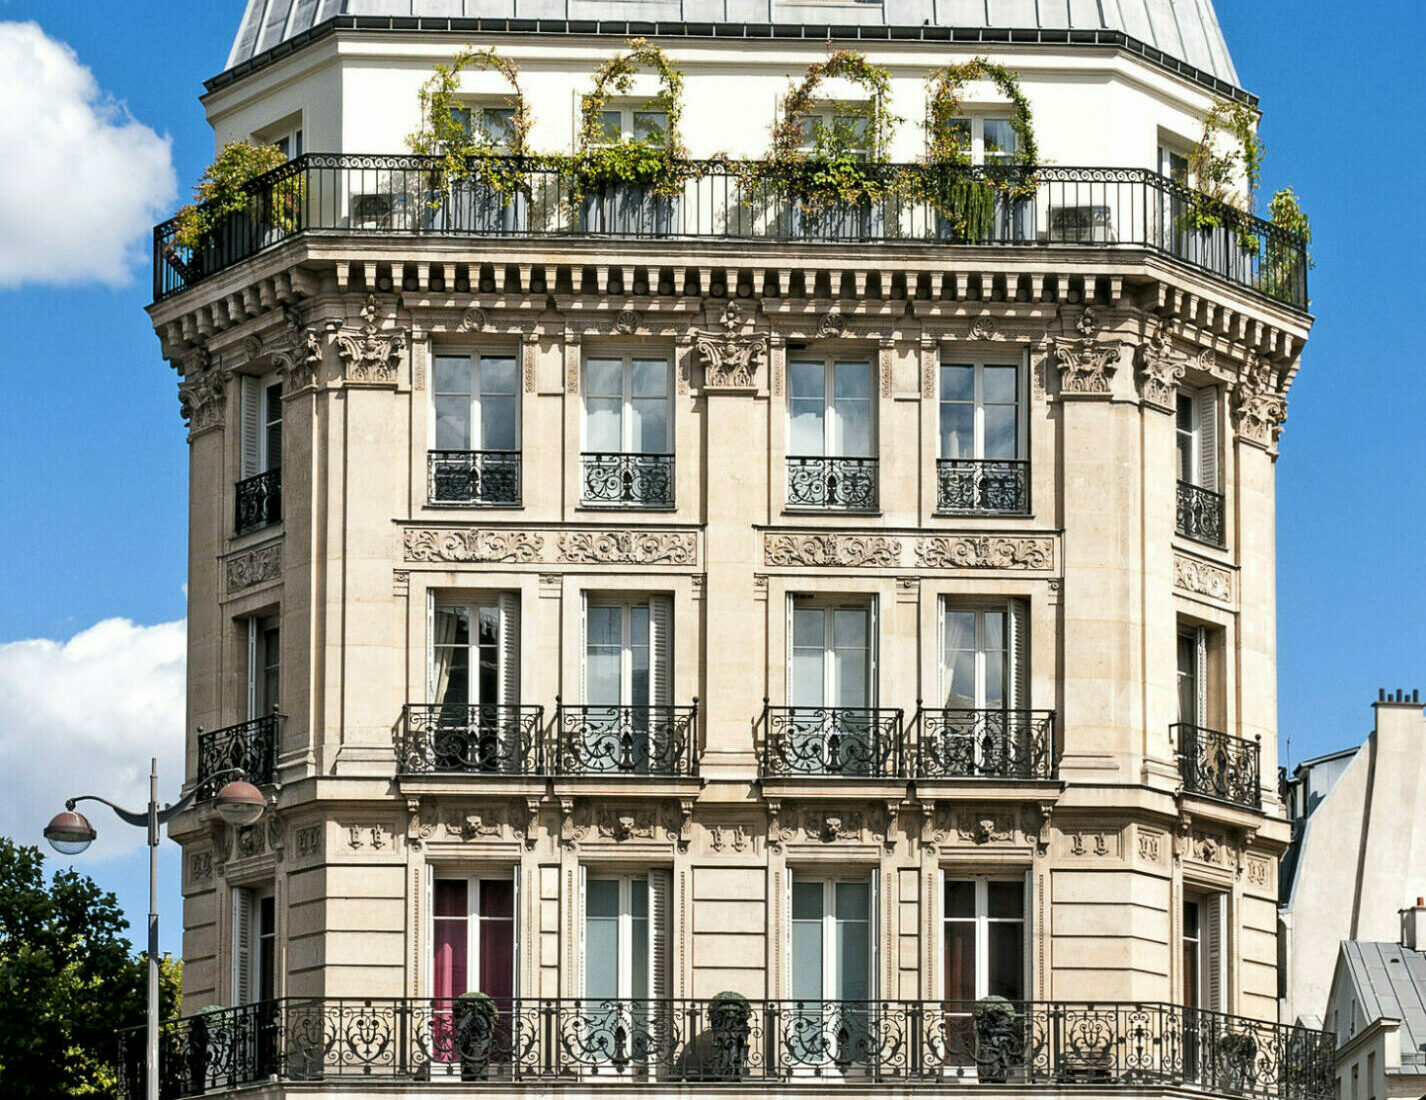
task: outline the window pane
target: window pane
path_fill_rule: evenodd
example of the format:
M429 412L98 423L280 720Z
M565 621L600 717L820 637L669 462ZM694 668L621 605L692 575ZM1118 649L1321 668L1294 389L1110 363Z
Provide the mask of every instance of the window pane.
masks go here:
M945 126L945 132L959 145L968 151L972 142L971 121L967 118L954 118L946 121Z
M790 420L788 454L794 456L822 456L825 447L824 406L819 399L793 399L790 406Z
M514 110L510 108L485 107L482 113L483 128L488 141L503 148L508 148L512 144L514 135Z
M839 399L836 404L832 428L831 448L834 455L845 457L869 457L871 453L871 422L869 401L857 399Z
M866 400L870 398L869 365L865 363L851 363L839 362L834 365L834 395L836 399L855 398Z
M1195 426L1195 417L1194 402L1191 396L1180 393L1176 401L1176 412L1177 426L1180 431L1191 432Z
M833 705L856 708L869 705L867 654L865 649L839 649L835 651L834 660L837 683L837 695Z
M945 979L946 999L950 1001L972 1001L976 999L975 980L975 924L970 921L952 921L945 924Z
M434 884L434 916L439 917L454 917L465 918L468 912L467 893L467 882L463 879L437 879Z
M835 884L835 915L839 921L859 921L865 923L869 920L870 898L870 885L864 882L845 882Z
M988 926L989 979L987 994L1017 1000L1023 998L1024 976L1023 924L1019 922L991 922Z
M622 113L617 110L600 112L600 129L603 140L613 143L619 142L622 138Z
M631 921L631 995L636 998L647 997L649 990L648 962L649 954L648 885L646 878L635 878L630 885Z
M586 449L595 452L622 452L622 400L617 398L599 398L590 396L586 402Z
M797 707L822 707L826 701L823 684L824 660L823 650L819 647L815 649L801 648L794 649L790 705Z
M499 618L497 609L493 606L483 606L478 611L479 629L478 660L478 703L489 704L499 700L498 658Z
M940 408L941 416L941 457L948 459L965 459L974 458L974 408L970 403L956 404L942 403Z
M825 368L822 362L794 362L789 363L789 392L793 398L815 398L820 402L825 394Z
M518 421L517 400L514 396L486 396L481 400L481 450L516 450Z
M516 363L514 357L487 357L482 360L480 372L480 387L483 394L514 394L517 390Z
M622 361L617 359L590 359L586 365L586 393L593 396L622 398L623 393L622 382Z
M792 892L793 941L792 946L792 995L800 999L815 999L822 997L823 947L823 884L819 882L794 882Z
M1004 689L1006 650L1004 623L1006 615L1002 612L985 612L984 617L985 630L984 655L985 682L984 686L985 706L989 708L997 708L1003 705L1005 697Z
M433 399L436 418L435 447L442 450L471 450L470 431L470 400L468 396L438 396Z
M1019 919L1023 917L1023 886L1022 882L990 881L987 885L987 913L990 918L1012 918Z
M983 370L983 392L984 400L989 403L1015 403L1017 398L1017 368L1012 366L985 366Z
M947 880L945 884L945 915L949 918L973 918L975 914L975 882L971 880Z
M869 886L864 883L837 883L835 889L836 923L836 953L839 984L836 995L845 1000L865 1000L869 993L870 945L869 902Z
M1014 405L989 405L984 408L984 459L1013 459L1017 457L1017 438L1016 409Z
M587 880L586 911L589 917L617 917L619 913L619 881L615 879L599 879L591 878Z
M794 881L792 895L792 916L794 920L808 919L820 921L822 917L823 887L821 882Z
M836 609L833 614L833 644L839 648L853 647L865 649L868 641L868 612L860 609Z
M941 370L941 400L946 401L974 401L974 367L962 365L942 365Z
M436 356L434 368L434 392L450 394L455 393L470 394L470 362L465 356L458 357Z
M984 146L987 160L1008 158L1014 154L1016 147L1016 135L1008 119L986 119L984 123Z
M632 394L636 397L665 397L668 392L668 382L669 368L666 360L660 359L636 360L632 363Z
M631 447L633 453L656 454L667 453L669 449L668 405L664 398L636 398L631 404Z
M667 131L667 115L661 111L653 111L635 110L633 114L633 135L635 139L657 142L663 140Z

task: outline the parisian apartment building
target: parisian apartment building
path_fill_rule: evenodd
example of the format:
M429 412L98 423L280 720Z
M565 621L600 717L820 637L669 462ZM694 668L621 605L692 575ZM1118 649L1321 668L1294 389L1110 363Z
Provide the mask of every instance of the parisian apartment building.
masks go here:
M1304 243L1196 178L1205 120L1255 113L1209 0L249 0L225 66L201 95L216 141L275 144L286 158L192 236L180 218L155 229L153 325L177 383L190 449L187 781L201 796L170 828L183 851L183 1017L164 1031L165 1095L452 1095L686 1090L1099 1089L1325 1100L1332 1093L1332 1036L1278 1019L1278 863L1292 836L1277 778L1274 472L1288 395L1310 327ZM230 829L213 809L214 778L237 766L269 799L257 825ZM437 117L448 129L436 146L417 141Z

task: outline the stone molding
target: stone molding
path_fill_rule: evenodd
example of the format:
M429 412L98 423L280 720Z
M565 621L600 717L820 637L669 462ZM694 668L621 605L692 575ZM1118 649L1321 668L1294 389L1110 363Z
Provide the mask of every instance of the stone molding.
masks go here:
M908 538L867 534L764 534L763 561L769 568L821 567L954 570L1051 571L1055 568L1055 538L1051 536L985 535L969 536L939 535Z
M225 412L226 380L220 364L212 359L204 347L199 347L183 360L178 390L181 415L189 427L189 438L223 425Z
M1203 596L1221 603L1232 604L1234 597L1233 574L1231 570L1207 561L1175 553L1173 564L1173 585L1175 589L1194 595Z
M562 531L558 528L509 530L422 528L412 527L404 531L403 544L404 561L417 563L620 564L675 566L696 566L698 559L698 538L695 532L662 530Z
M765 356L767 343L764 337L746 334L750 321L744 318L742 310L737 302L728 302L719 319L723 332L701 331L694 336L694 346L703 370L703 385L706 390L728 392L751 392L759 388L758 369Z
M875 536L848 536L829 534L825 535L766 535L764 541L764 557L766 565L774 567L804 566L897 567L902 558L902 543L900 539Z
M1145 405L1170 414L1175 414L1177 391L1186 369L1185 357L1178 354L1174 347L1168 324L1160 318L1135 352L1136 377L1141 398Z
M916 564L924 568L1047 571L1055 569L1055 539L1047 536L930 536L916 539Z
M1098 319L1094 308L1085 308L1076 324L1078 338L1052 337L1051 343L1054 359L1060 374L1060 394L1107 396L1111 391L1112 379L1116 371L1123 340L1100 340Z
M230 556L224 562L225 589L228 596L281 578L283 565L282 543L273 543Z
M343 330L337 335L338 353L344 365L344 377L349 384L364 384L387 385L396 383L400 352L406 347L407 337L402 331L394 331L383 334L379 324L376 296L371 293L360 313L363 323L357 331Z
M1279 439L1287 414L1287 402L1279 384L1278 372L1264 359L1255 354L1250 354L1247 363L1241 368L1239 380L1234 392L1233 411L1234 425L1240 439L1265 449L1272 449Z

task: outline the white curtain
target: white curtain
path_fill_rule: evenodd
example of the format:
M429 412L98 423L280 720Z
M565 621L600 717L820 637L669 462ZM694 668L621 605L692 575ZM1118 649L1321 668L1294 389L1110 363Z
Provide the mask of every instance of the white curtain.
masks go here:
M441 704L445 702L445 696L449 683L451 665L454 655L454 643L459 627L458 609L437 607L434 614L432 645L432 703Z

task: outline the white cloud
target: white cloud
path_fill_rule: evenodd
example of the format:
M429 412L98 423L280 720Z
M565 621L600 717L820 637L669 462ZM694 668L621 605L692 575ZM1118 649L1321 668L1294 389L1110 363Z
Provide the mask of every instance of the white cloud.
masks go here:
M36 639L0 644L0 774L5 775L6 798L0 800L0 833L53 854L40 836L44 826L70 796L99 794L131 810L142 811L147 802L150 758L159 758L159 803L176 800L183 780L186 625L181 621L142 627L122 618L103 620L66 641ZM99 839L77 862L123 854L143 847L143 831L120 822L107 807L92 803L78 807L94 823Z
M124 106L107 95L68 45L50 38L34 23L0 22L0 224L0 288L30 283L59 285L98 282L115 286L128 284L150 241L152 225L170 211L177 192L170 140L135 120Z

